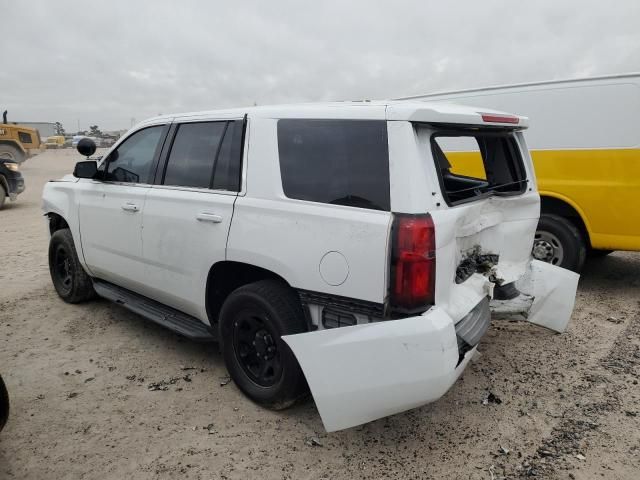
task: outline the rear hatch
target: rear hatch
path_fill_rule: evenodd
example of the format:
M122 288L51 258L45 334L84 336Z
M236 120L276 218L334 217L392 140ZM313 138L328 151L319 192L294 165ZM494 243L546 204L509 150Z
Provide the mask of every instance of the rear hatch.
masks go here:
M435 304L445 309L454 321L461 319L475 306L488 296L493 297L496 286L504 292L506 287L524 276L530 263L530 252L539 215L539 199L530 158L522 135L518 128L518 117L481 115L485 125L424 123L412 122L421 155L432 171L431 184L436 183L431 193L434 204L429 210L434 225L436 245Z

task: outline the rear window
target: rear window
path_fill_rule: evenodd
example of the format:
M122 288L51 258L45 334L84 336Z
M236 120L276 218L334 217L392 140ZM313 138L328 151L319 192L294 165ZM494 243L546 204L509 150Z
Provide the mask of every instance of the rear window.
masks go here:
M505 132L486 132L464 130L435 132L431 137L431 150L437 169L445 198L450 205L472 200L476 197L492 195L516 195L525 191L527 182L525 171L517 144L512 134Z
M290 198L316 202L390 211L389 160L386 121L331 120L281 119L278 123L278 143L282 184L285 195Z

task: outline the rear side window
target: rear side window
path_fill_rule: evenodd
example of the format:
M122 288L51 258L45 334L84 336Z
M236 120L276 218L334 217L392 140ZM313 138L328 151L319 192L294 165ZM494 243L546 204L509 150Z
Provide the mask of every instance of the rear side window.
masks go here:
M492 195L514 195L524 192L527 183L526 174L517 144L512 134L507 132L486 132L461 130L437 132L431 137L431 150L447 202L451 205L471 200L476 197Z
M238 191L241 160L240 156L241 150L240 146L242 129L242 122L233 122L219 121L180 124L176 131L164 174L163 184L167 185L197 188L209 188L225 190Z
M211 182L215 159L228 122L207 122L205 123L190 123L179 125L172 146L164 176L164 184L169 185L202 188L209 188Z
M386 121L281 119L278 123L278 143L282 184L285 195L290 198L325 203L388 211L390 210L389 161L387 131Z

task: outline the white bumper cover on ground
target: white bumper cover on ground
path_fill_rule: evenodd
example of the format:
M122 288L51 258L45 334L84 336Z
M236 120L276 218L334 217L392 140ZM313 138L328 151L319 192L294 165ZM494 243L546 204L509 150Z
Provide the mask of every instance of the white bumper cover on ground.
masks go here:
M455 381L474 352L468 352L462 363L456 367L459 358L453 320L442 309L435 307L420 316L403 319L319 331L283 337L295 354L306 377L326 430L333 431L355 426L379 418L410 409L435 400L443 395Z

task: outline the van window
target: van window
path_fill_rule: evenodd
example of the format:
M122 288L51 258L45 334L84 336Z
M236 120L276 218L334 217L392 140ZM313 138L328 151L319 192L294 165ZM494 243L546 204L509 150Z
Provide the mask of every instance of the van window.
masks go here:
M284 119L278 121L278 144L283 191L287 197L309 201L387 211L390 210L389 161L386 121L364 120L324 120Z
M510 195L522 193L526 188L526 174L517 144L512 134L507 132L487 132L462 130L437 132L431 136L431 152L436 165L444 196L450 205L464 202L479 196L498 195Z

